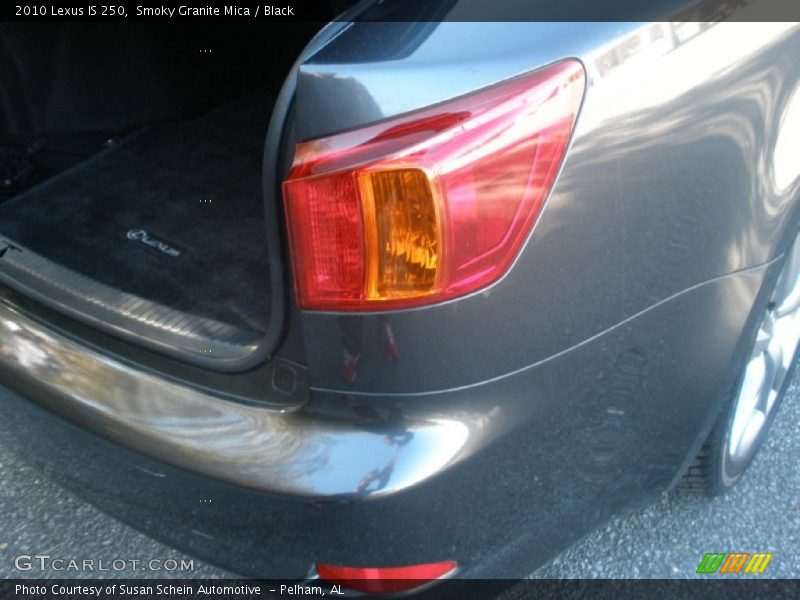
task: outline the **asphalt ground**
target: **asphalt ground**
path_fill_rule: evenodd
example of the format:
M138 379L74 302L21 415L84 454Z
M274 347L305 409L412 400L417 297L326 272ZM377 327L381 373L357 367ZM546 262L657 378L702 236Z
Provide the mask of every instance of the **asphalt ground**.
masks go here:
M531 574L536 578L695 578L697 565L706 552L771 552L775 555L762 577L800 578L800 376L799 369L777 416L768 440L741 481L726 496L710 499L674 492L666 493L657 504L638 512L621 515ZM54 557L103 559L107 563L119 557L161 560L161 565L173 565L167 561L193 560L193 569L181 571L124 571L103 573L106 577L199 578L231 577L229 573L171 549L114 520L47 480L8 450L0 438L0 578L33 577L59 578L91 575L59 571L18 571L13 558L21 554L47 553ZM504 595L509 599L522 595L513 589Z
M756 552L773 552L773 558L761 577L784 578L800 578L800 427L800 369L797 369L764 445L740 481L722 497L706 498L675 491L664 494L658 503L638 512L619 516L533 573L536 578L692 578L709 576L696 574L696 570L705 553Z

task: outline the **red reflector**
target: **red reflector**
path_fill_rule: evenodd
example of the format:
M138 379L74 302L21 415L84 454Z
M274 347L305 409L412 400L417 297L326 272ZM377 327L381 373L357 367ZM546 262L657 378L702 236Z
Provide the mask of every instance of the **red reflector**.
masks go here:
M342 134L298 144L294 163L283 188L297 299L303 308L329 310L376 310L434 303L480 290L506 274L531 231L555 179L567 148L584 90L584 70L578 61L568 60L446 103Z
M331 582L336 582L349 589L369 593L393 593L413 590L451 574L458 565L455 561L440 562L400 567L377 568L359 567L347 567L321 564L317 564L317 572L321 578Z

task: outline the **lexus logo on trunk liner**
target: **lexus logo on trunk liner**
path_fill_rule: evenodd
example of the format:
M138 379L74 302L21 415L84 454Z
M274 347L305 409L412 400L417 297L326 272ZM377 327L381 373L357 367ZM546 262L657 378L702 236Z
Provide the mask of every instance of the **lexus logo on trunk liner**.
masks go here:
M178 257L182 255L182 251L178 249L174 246L152 236L145 230L140 229L135 230L129 230L126 235L127 239L140 242L157 250L171 257Z

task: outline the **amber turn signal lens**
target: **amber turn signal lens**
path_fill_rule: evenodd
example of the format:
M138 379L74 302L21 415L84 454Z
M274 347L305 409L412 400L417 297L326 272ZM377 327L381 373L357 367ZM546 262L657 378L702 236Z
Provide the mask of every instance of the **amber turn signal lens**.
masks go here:
M365 221L365 234L367 262L366 277L366 296L368 300L377 300L419 296L433 291L436 280L440 246L440 227L430 182L423 171L416 169L400 169L396 170L368 172L361 175L359 183L361 191Z

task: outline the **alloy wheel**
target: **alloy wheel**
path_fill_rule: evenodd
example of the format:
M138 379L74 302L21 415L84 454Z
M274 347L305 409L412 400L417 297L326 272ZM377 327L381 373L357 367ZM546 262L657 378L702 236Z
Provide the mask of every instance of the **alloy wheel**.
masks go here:
M800 236L798 236L788 254L772 296L760 323L753 349L745 367L744 375L734 405L726 436L726 450L723 455L723 476L729 486L735 481L752 458L759 445L783 388L797 352L800 339Z

